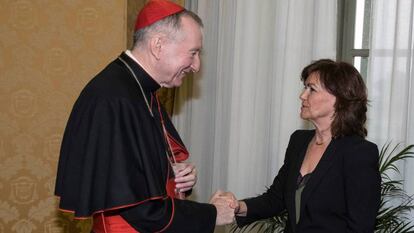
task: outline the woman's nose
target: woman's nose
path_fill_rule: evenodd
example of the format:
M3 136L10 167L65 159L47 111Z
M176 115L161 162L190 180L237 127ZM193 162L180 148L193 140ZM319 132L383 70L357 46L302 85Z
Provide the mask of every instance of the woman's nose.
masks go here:
M305 100L307 97L307 89L304 89L301 93L299 97L301 100Z

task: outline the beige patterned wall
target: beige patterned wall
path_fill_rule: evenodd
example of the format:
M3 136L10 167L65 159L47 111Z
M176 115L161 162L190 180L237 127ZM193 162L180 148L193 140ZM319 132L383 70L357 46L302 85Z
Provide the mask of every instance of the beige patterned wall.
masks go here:
M71 221L70 217L64 217L56 211L57 199L53 194L58 156L63 131L71 108L80 91L87 81L117 55L126 48L126 0L0 0L0 207L0 233L59 232L89 232L89 222Z
M53 196L58 157L63 131L72 106L84 85L111 60L132 44L131 38L137 10L141 8L147 0L0 0L0 233L21 233L42 232L46 233L73 232L90 232L90 221L72 221L71 215L64 215L57 211L57 198ZM178 0L177 3L183 4L185 0Z

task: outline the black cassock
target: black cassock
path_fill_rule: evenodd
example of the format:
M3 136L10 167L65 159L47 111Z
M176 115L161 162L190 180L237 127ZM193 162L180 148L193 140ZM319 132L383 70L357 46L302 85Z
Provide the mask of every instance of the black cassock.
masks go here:
M172 176L172 169L168 160L166 140L162 129L161 118L164 119L166 131L180 144L184 145L163 108L159 108L155 96L155 92L160 86L134 61L127 54L123 53L87 84L77 100L74 106L66 127L62 143L57 175L55 194L60 197L60 209L74 212L75 217L88 217L94 214L111 210L115 210L131 225L140 232L153 232L163 230L167 232L214 232L216 210L213 205L172 198L167 195L166 186L167 179ZM135 74L141 86L142 91L131 71ZM125 61L131 69L126 66Z

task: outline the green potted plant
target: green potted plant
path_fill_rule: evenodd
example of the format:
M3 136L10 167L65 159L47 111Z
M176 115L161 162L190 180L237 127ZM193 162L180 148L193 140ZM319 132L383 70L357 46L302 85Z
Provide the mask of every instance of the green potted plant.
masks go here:
M411 151L414 145L409 145L401 150L397 151L401 144L398 144L390 150L390 142L382 147L380 154L380 171L382 179L381 188L381 202L380 209L377 216L375 230L376 233L386 233L390 232L395 233L399 233L412 232L414 228L413 224L407 221L407 214L414 209L413 197L408 195L402 188L402 180L394 180L389 177L390 172L400 173L396 163L402 160L412 158L414 153Z
M399 174L400 172L397 166L397 163L406 159L413 158L414 152L411 150L414 148L414 144L409 145L399 151L397 150L401 147L400 143L391 148L391 143L388 143L382 147L379 157L379 167L382 180L381 185L381 200L380 209L376 218L375 233L405 233L414 232L414 223L409 222L407 216L414 208L413 197L408 195L402 188L402 180L393 180L389 174L393 172ZM229 232L232 233L255 232L268 233L282 233L287 219L287 213L285 212L278 216L263 220L257 221L242 228L238 228L236 224L229 225Z

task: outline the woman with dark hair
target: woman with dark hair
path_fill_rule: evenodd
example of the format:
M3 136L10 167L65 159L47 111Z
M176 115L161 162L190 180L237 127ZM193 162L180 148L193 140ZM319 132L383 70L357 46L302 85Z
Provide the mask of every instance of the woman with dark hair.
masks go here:
M286 210L288 215L288 219L285 232L325 233L358 232L374 232L375 221L380 202L380 185L381 181L378 165L378 150L376 145L364 139L367 134L365 126L367 106L367 99L366 88L360 74L352 65L342 62L337 62L327 59L321 59L307 66L302 72L301 78L304 84L304 89L300 96L302 102L300 115L302 119L310 121L314 126L315 130L297 130L291 136L285 157L284 163L269 189L260 196L239 201L239 205L236 209L236 219L239 226L243 226L254 221L274 216Z

